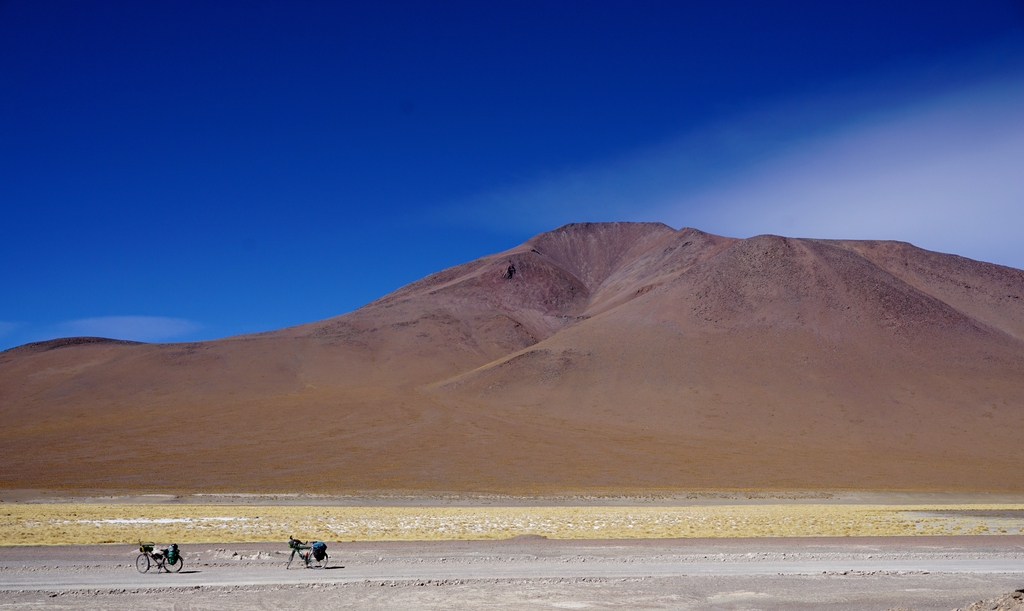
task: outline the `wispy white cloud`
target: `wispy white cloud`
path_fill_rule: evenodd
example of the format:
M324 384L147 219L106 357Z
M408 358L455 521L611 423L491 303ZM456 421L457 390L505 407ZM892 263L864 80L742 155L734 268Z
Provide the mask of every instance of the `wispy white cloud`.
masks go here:
M117 339L151 342L165 341L186 336L201 329L200 324L184 319L154 316L108 316L73 320L60 323L53 328L58 336L96 336Z
M548 229L567 222L613 220L658 221L741 238L770 232L789 236L904 240L931 249L1024 268L1024 139L1024 71L1018 62L984 78L964 78L954 84L903 87L902 82L923 76L897 71L875 82L869 78L837 93L778 102L696 131L661 146L618 159L486 193L451 207L445 221L510 228L523 232ZM958 66L940 66L931 70L968 73L989 60L983 53Z
M477 195L453 204L441 216L446 224L466 224L531 231L545 230L568 222L614 220L665 220L656 217L664 204L705 186L734 167L771 149L778 134L744 117L733 124L713 126L661 145L593 165L563 171Z
M672 224L697 226L709 231L740 236L768 233L812 237L900 239L925 247L1024 268L1024 242L1019 237L1024 229L1024 112L1024 81L1009 81L929 101L882 120L862 124L804 143L796 150L745 169L743 173L662 207L662 217Z
M4 321L0 321L0 337L6 336L16 330L21 325L17 323Z

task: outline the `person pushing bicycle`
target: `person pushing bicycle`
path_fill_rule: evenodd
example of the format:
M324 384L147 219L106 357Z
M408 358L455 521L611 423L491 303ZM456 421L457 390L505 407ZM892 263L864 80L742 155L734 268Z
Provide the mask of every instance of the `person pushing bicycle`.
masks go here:
M312 550L312 546L305 541L301 541L293 536L288 536L288 547L292 549L292 555L288 557L288 564L292 564L292 560L294 560L297 553L301 559L302 557L302 550Z
M325 568L329 560L326 543L319 541L314 542L310 544L290 536L288 543L292 551L285 568L289 568L296 554L302 559L306 568L322 569Z
M292 551L287 564L290 565L296 554L305 561L306 558L301 554L301 550L309 550L313 547L306 542L305 542L290 536L288 542L289 547Z

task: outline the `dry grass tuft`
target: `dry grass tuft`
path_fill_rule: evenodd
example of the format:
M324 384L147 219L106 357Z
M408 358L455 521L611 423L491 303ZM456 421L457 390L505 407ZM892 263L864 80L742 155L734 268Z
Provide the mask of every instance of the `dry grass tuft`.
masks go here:
M0 545L35 545L125 543L139 539L185 543L204 543L285 540L290 535L336 541L435 540L492 540L532 534L561 539L675 538L941 535L960 534L1018 534L1024 532L1024 518L1014 512L1024 511L1024 505L918 505L912 506L809 504L789 505L737 505L690 507L372 507L51 504L9 504L0 508Z

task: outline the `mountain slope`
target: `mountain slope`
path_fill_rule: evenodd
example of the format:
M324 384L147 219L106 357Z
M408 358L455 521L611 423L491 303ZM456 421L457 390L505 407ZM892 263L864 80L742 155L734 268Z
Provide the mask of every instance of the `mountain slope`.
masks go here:
M0 352L0 442L8 449L0 486L330 491L396 489L541 491L569 489L708 488L861 488L1020 490L1024 450L1015 438L1024 418L1024 272L889 242L827 241L764 236L740 240L657 224L573 224L535 237L521 246L428 276L346 315L278 331L200 343L153 345L106 341L46 342Z

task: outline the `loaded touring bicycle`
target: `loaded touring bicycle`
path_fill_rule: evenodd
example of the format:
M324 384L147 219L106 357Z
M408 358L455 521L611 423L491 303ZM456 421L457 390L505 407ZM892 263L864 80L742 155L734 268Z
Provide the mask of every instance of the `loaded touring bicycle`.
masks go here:
M290 537L288 543L291 550L291 554L285 568L289 568L296 555L303 560L306 568L311 568L322 569L327 566L328 558L326 543L318 541L310 545L303 541Z
M178 548L177 544L171 544L162 550L155 550L155 543L144 543L139 540L140 553L136 560L136 568L141 573L146 573L154 565L158 571L174 572L175 573L180 572L183 567L183 559Z

